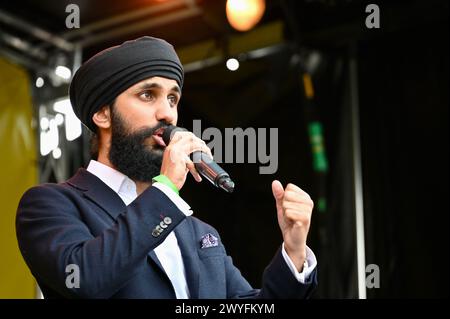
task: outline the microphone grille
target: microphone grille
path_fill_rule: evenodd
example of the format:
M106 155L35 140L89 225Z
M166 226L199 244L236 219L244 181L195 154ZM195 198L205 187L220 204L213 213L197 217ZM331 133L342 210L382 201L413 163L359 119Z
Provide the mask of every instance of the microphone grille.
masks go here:
M178 131L186 131L186 129L178 127L173 125L169 125L164 131L162 135L162 138L165 144L167 145L169 144L171 139L177 130Z

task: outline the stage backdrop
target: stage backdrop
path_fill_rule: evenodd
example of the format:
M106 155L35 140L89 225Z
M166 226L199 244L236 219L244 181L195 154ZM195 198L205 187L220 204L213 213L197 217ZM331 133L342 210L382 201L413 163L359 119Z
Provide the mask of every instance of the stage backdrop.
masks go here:
M19 251L15 233L15 215L19 199L26 189L37 183L37 171L36 158L37 152L36 141L32 124L32 106L29 77L24 69L9 62L0 56L0 155L0 201L1 205L0 214L0 298L35 298L35 282Z

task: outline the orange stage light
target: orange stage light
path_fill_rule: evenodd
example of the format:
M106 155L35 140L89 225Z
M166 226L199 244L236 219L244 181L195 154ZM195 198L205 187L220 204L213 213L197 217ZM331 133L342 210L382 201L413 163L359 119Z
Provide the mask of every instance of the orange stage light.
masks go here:
M261 19L264 13L265 9L265 0L227 0L226 7L226 12L227 18L231 26L235 29L239 31L247 31L254 27Z

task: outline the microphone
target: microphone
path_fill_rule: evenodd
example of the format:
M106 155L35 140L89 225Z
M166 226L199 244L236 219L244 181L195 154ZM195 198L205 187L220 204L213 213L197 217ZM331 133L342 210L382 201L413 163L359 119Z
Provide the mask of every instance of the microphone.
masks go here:
M209 155L204 153L200 151L196 151L192 153L192 160L197 171L214 185L217 187L222 189L229 193L233 192L235 184L231 179L228 173L223 170ZM163 131L162 138L165 144L168 145L172 137L176 131L187 131L186 129L170 125Z

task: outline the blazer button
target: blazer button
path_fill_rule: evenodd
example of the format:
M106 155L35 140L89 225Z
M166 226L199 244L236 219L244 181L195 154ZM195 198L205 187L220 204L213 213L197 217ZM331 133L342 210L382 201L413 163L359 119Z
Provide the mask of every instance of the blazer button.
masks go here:
M165 217L163 220L164 223L168 225L170 225L172 223L172 219L169 217Z
M153 237L157 237L161 234L160 233L157 229L153 229L152 234Z
M160 226L160 225L157 225L155 228L155 230L159 232L160 234L165 230L161 227Z

